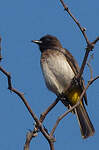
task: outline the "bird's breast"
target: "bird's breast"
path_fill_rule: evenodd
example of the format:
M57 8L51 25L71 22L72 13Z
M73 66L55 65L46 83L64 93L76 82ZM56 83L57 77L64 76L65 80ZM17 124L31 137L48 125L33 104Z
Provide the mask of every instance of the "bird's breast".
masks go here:
M41 60L41 66L44 78L47 86L49 90L50 90L56 94L57 95L63 93L64 93L65 90L68 85L71 81L74 76L74 73L64 55L64 54L58 51L54 50L46 50L46 51L42 53Z

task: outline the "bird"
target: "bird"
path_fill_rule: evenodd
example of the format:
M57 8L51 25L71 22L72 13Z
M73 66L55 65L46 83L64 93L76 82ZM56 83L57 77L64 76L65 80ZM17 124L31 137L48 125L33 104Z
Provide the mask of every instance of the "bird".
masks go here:
M66 92L66 89L70 83L71 83L75 76L79 73L80 69L78 64L75 59L72 55L67 49L63 48L60 42L57 37L48 34L40 38L40 40L32 40L32 42L37 44L39 47L41 53L41 57L40 62L42 71L47 88L55 94L58 98L59 96L61 100L64 105L69 108L73 106L77 103L79 99L81 94L85 87L84 81L83 77L81 84L79 83L69 89L68 88L68 92ZM95 131L94 127L90 119L85 107L85 103L87 106L87 97L86 93L85 93L79 105L75 108L74 109L74 114L76 114L77 118L80 128L82 138L85 139L93 135ZM64 97L62 96L65 95Z

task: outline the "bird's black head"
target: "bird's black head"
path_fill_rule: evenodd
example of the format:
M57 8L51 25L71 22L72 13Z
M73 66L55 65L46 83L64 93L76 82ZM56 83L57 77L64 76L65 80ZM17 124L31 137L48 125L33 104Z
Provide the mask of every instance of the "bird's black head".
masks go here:
M62 48L62 46L59 40L54 36L48 35L46 35L39 40L33 40L31 41L39 45L40 51L42 52L48 49L52 49L58 47L58 48Z

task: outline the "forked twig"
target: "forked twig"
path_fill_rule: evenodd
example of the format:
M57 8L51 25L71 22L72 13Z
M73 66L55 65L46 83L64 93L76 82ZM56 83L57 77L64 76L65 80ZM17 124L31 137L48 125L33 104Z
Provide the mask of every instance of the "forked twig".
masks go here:
M42 113L40 117L40 122L42 123L46 116L56 105L59 101L59 100L58 96L55 101Z
M39 125L35 124L35 127L33 131L30 131L27 133L26 140L24 147L24 150L29 150L30 140L31 142L32 138L37 136L39 134L37 134L39 130L38 126ZM40 117L39 121L40 121L42 124L44 120L47 115L55 106L58 102L59 100L59 98L56 98L56 100L43 112ZM50 142L49 142L50 146L53 148L53 143L52 145L53 141L52 143ZM51 150L52 150L52 149L51 148ZM53 149L53 150L54 150L55 149Z
M87 46L84 58L81 66L80 71L77 75L77 77L76 75L77 80L81 80L80 79L82 75L87 61L90 51L92 51L95 45L99 40L99 37L98 37L92 42L89 41L87 36L85 32L86 31L84 27L80 27L82 26L80 24L77 20L72 14L67 6L64 2L63 0L60 0L61 4L62 4L65 11L67 11L67 12L77 25L79 28L84 37L87 44ZM69 89L70 85L69 87L66 89Z

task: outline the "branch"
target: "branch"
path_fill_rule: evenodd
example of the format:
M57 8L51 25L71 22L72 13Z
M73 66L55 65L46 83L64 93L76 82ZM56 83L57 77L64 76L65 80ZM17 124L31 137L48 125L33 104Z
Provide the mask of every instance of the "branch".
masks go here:
M34 130L27 133L26 140L24 147L24 150L29 150L29 146L32 139L33 138L37 136L37 131L38 133L39 129L36 123L35 126ZM39 121L42 123L47 115L55 106L59 101L59 98L56 98L56 100L43 112L40 117ZM55 150L53 149L54 147L53 142L49 142L49 143L51 150Z
M37 136L37 131L38 133L39 129L36 123L35 126L34 130L27 133L26 140L24 147L24 150L29 150L29 146L32 139L33 138ZM40 117L39 121L42 123L44 120L46 116L55 106L59 101L59 98L56 98L56 100L43 112ZM53 149L54 147L53 142L51 143L50 141L49 144L51 148L51 150L55 150Z
M87 64L89 68L90 72L90 77L92 81L93 78L93 71L90 63L91 63L92 58L93 60L93 53L90 57L90 58Z
M87 44L86 51L82 64L80 70L81 71L77 74L76 79L79 81L82 75L87 61L89 53L91 52L89 51L92 51L95 45L99 40L99 37L98 37L92 42L89 41L87 36L85 32L86 31L85 28L83 28L77 20L72 14L67 6L64 2L63 0L60 0L61 3L64 8L65 12L66 10L67 12L77 25L79 28L84 37Z
M77 79L80 79L83 73L87 60L90 50L91 52L92 50L93 49L95 44L99 41L99 37L95 38L97 39L92 42L89 41L87 36L85 32L86 31L85 28L81 27L81 26L79 22L77 20L72 14L67 6L63 1L64 0L60 0L60 1L64 8L64 10L68 12L68 13L77 25L82 33L86 41L87 45L86 51L83 61L83 63L82 63L80 71L77 76Z
M0 66L0 70L5 76L6 74L6 76L8 79L8 89L13 92L17 94L21 99L25 105L32 117L35 121L37 125L37 126L41 132L50 144L50 145L54 145L51 143L54 143L55 140L54 137L50 136L43 127L41 122L39 120L35 114L32 110L24 96L24 94L20 92L16 89L12 87L11 77L9 73ZM27 138L28 137L25 144L24 149L25 150L29 150L26 148L29 148L29 143L31 140L33 136L29 136L28 134ZM50 149L53 150L55 149Z
M80 69L80 72L78 73L76 78L79 80L80 79L82 75L87 61L90 51L88 48L85 53L85 55Z
M92 44L96 44L99 40L99 35L92 43Z
M42 113L40 117L40 122L42 123L44 120L46 116L55 106L59 101L59 100L58 96L55 101Z
M52 150L54 150L54 146L53 142L49 142L50 148Z
M28 132L26 136L26 141L24 146L24 150L29 150L30 142L31 142L32 138L37 136L37 133L29 132Z
M82 99L85 93L88 88L95 80L99 79L99 76L95 77L95 78L90 80L87 85L85 89L83 91L81 95L79 101L73 106L69 108L71 109L69 109L63 114L58 118L50 134L52 136L54 133L59 123L66 115L74 110L80 103L80 102Z
M88 39L86 34L85 33L86 29L82 27L81 26L79 22L77 20L72 14L67 6L64 2L65 1L61 0L60 1L63 6L65 11L67 11L70 16L74 21L77 25L82 33L85 39L87 44L91 44L90 43Z

